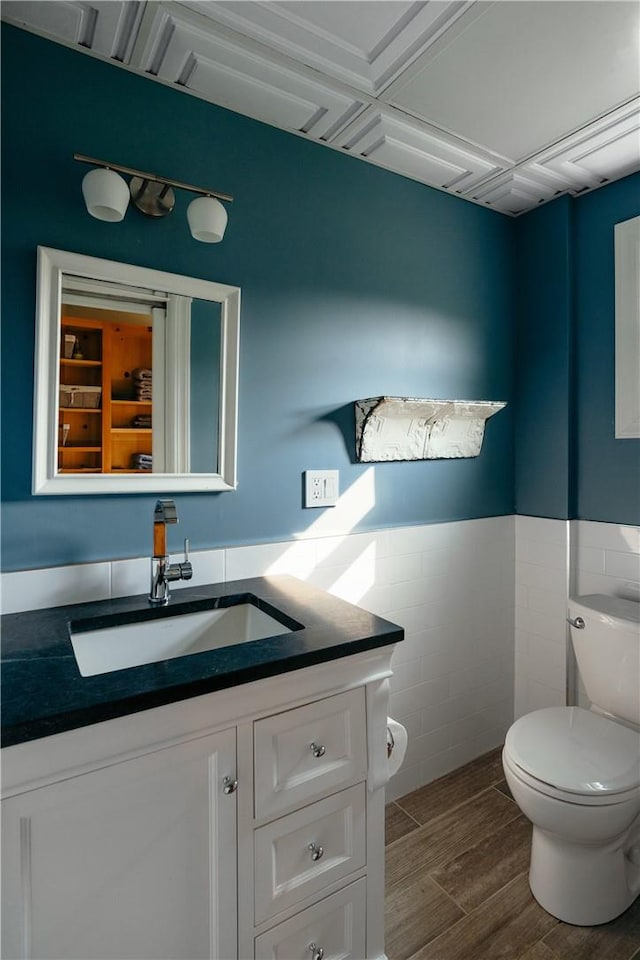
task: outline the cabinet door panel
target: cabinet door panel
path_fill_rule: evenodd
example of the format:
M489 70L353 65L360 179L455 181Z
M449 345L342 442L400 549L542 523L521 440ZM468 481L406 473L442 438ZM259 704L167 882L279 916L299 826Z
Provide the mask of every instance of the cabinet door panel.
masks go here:
M235 733L234 729L169 748L3 801L2 824L5 863L3 873L3 955L7 957L114 960L231 957L236 951L236 797L222 794L222 777L235 773Z

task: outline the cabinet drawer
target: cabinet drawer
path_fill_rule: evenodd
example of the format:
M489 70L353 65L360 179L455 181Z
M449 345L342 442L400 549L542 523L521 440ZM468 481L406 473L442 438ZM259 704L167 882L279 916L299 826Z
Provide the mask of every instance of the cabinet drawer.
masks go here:
M257 721L254 726L255 816L259 819L274 815L339 788L348 782L366 777L367 763L365 698L363 687Z
M313 955L321 952L325 960L362 960L366 955L366 879L362 878L256 938L255 943L255 960L312 960ZM313 943L316 947L315 951L311 949Z
M317 802L256 830L254 835L255 877L255 919L258 924L307 897L319 893L329 884L337 881L365 865L366 859L366 785L362 783Z

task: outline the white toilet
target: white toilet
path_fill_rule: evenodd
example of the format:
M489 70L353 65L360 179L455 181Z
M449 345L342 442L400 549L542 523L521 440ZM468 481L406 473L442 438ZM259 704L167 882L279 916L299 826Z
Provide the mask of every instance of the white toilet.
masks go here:
M576 926L606 923L624 912L640 893L640 603L592 594L570 601L571 632L580 674L592 707L588 710L577 707L555 707L539 710L518 719L508 731L503 752L504 772L515 801L534 826L529 881L533 896L548 913Z

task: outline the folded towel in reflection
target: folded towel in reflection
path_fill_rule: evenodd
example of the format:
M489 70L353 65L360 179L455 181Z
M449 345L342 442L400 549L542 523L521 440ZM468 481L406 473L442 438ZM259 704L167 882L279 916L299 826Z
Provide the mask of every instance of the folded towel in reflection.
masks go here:
M152 465L153 459L151 454L137 453L132 455L131 462L133 469L152 471Z
M144 381L148 381L152 380L152 370L149 368L136 368L132 371L132 375L135 380Z
M150 415L137 415L132 422L132 426L135 428L143 428L150 429L152 426L152 419Z

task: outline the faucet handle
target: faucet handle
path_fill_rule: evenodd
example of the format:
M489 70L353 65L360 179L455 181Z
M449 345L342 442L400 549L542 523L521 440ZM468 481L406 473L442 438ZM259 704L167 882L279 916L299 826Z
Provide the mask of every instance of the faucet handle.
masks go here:
M188 580L192 578L193 572L192 565L189 559L189 539L185 537L184 544L184 560L179 564L180 572L180 578L184 580Z
M177 510L174 501L170 499L158 500L155 507L154 516L154 521L157 521L172 524L178 522Z

